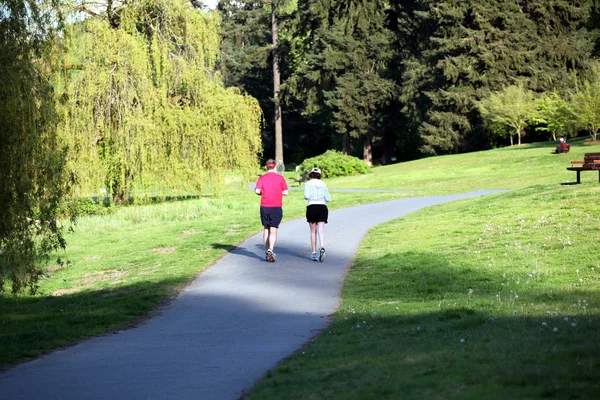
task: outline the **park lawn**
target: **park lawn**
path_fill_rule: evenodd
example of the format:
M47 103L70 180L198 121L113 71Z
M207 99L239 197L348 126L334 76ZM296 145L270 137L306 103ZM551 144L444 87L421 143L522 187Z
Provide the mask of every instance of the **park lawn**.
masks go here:
M537 399L541 398L572 399L600 398L600 208L600 189L596 173L590 173L595 179L577 186L538 185L506 193L459 201L424 209L373 229L362 244L344 282L341 304L328 327L316 338L269 373L252 391L249 399Z
M251 191L238 185L229 188L222 198L206 197L198 199L149 205L120 207L113 214L81 217L74 229L74 233L66 235L67 249L52 256L48 263L43 266L47 277L40 282L38 294L13 296L9 293L0 294L0 368L47 351L69 345L91 336L102 334L138 323L175 295L199 273L211 265L229 249L261 229L258 211L259 198ZM336 193L331 207L345 207L368 202L389 200L406 196L400 193L362 194ZM285 201L285 219L299 218L306 209L302 191L293 190ZM56 264L58 257L69 263Z
M550 154L556 144L552 142L537 143L458 155L450 155L426 158L418 160L375 168L371 174L359 176L334 179L329 184L329 188L394 189L412 191L414 196L442 195L486 189L518 189L540 184L576 183L576 173L565 169L570 166L570 160L583 160L584 153L593 152L600 152L600 145L583 145L584 138L571 141L573 145L570 152L566 154ZM596 173L581 173L582 181L599 181Z

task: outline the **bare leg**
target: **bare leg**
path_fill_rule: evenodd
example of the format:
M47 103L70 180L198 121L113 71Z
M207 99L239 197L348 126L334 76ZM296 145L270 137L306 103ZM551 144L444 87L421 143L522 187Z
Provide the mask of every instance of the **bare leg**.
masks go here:
M265 250L269 249L269 229L268 227L264 227L263 234L263 241L265 248Z
M323 248L325 247L325 242L324 227L325 223L323 222L318 222L317 225L319 240L320 247Z
M271 248L269 249L274 250L277 239L277 234L278 228L274 227L270 227L268 236L267 243L270 246L266 248Z
M312 252L315 253L316 251L316 237L317 225L318 224L309 222L310 232L310 239Z

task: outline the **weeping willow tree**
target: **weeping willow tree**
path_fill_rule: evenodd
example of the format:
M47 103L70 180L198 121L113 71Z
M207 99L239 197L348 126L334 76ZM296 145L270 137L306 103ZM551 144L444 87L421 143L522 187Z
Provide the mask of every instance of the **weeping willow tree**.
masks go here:
M50 81L51 73L48 61L55 28L60 25L52 2L41 3L33 0L12 0L0 2L0 75L2 79L0 86L0 292L7 290L7 282L14 294L28 288L34 291L41 272L36 266L37 262L45 257L52 251L65 245L58 219L62 201L68 192L67 175L64 166L64 152L60 147L56 129L58 119L54 105L54 93Z
M77 174L78 189L82 195L96 194L108 189L116 203L126 202L132 194L139 196L204 190L208 184L218 189L223 180L222 171L230 168L249 178L255 173L261 149L260 126L262 116L257 100L240 93L237 89L225 89L219 77L212 72L219 52L219 18L217 14L199 10L186 0L138 0L120 2L118 8L111 7L104 13L94 15L72 25L63 68L57 84L64 93L60 96L63 105L64 119L61 131L70 149L69 164Z

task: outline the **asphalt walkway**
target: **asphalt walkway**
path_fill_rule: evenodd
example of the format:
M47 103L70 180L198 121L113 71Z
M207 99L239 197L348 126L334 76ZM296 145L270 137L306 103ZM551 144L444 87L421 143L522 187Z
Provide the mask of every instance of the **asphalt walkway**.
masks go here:
M0 399L24 399L129 399L237 399L270 369L321 331L328 324L328 317L337 309L343 276L364 236L372 227L428 206L498 192L494 191L479 191L465 194L397 200L331 211L326 230L326 260L322 263L310 261L309 230L303 218L281 224L276 250L277 263L265 263L261 233L251 237L202 274L160 315L135 328L96 338L12 368L0 375Z

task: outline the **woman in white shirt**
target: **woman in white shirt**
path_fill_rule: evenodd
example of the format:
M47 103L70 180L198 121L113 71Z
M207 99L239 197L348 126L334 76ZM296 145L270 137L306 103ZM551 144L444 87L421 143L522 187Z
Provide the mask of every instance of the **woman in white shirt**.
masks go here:
M304 197L308 202L306 212L306 218L310 228L310 235L311 247L312 253L310 258L314 261L323 261L325 256L325 250L324 225L328 219L328 209L326 203L330 201L331 199L327 186L321 179L322 174L320 168L313 168L309 174L310 180L305 184ZM317 253L317 233L319 238L319 250Z

